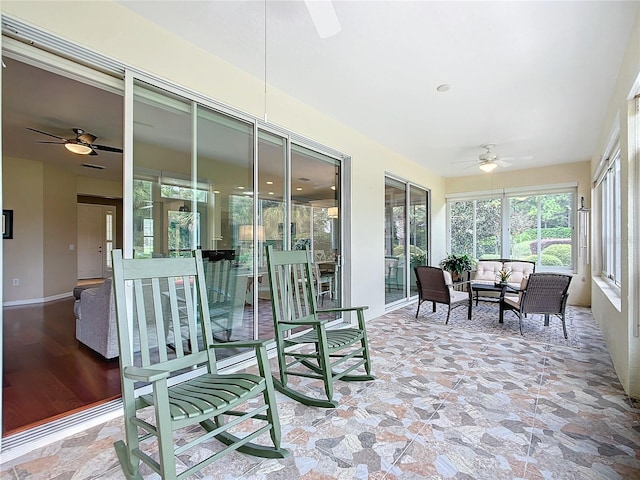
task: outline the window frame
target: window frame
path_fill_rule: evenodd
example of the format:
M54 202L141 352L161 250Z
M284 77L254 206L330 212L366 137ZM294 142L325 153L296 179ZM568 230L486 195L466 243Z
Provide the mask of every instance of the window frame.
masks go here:
M578 268L577 254L578 248L577 221L577 209L578 187L576 182L560 184L545 185L502 189L499 193L483 191L452 194L445 195L446 203L447 243L447 251L451 251L452 239L451 225L452 203L457 202L496 199L500 200L500 239L500 258L511 258L510 225L510 199L515 197L530 196L540 196L567 193L572 195L570 208L571 214L571 220L568 226L571 230L571 266L567 267L549 266L541 266L539 257L536 263L536 271L558 271L576 273ZM477 249L474 241L473 258L477 258Z
M622 258L622 237L621 233L622 223L621 200L621 145L617 138L603 160L601 171L595 183L595 190L598 201L601 230L600 247L598 252L599 258L599 272L600 277L618 289L622 288Z

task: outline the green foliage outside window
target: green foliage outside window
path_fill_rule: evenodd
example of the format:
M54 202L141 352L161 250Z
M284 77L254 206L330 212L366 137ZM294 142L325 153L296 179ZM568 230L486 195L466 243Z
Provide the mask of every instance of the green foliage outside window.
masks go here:
M451 247L451 252L455 254L466 254L478 259L506 258L538 260L538 253L542 250L541 266L559 266L572 268L572 249L574 212L573 207L574 192L564 192L517 197L504 195L499 198L453 201L449 203L449 216ZM509 245L501 245L503 232L508 233ZM509 212L508 218L502 218L503 209ZM503 208L503 202L508 202L507 209Z
M572 256L571 245L565 244L554 244L542 250L542 256L552 256L556 258L560 261L562 266L571 266L572 262Z

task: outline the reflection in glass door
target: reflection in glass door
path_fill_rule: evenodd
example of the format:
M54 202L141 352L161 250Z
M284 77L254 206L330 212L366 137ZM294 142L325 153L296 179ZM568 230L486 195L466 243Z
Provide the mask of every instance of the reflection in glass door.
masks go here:
M292 142L289 137L260 128L250 121L239 119L140 80L134 80L133 105L133 250L136 258L167 257L189 255L196 248L202 249L208 289L215 293L211 298L224 299L224 305L210 303L210 311L220 315L225 320L211 318L217 341L273 338L269 285L266 273L265 246L272 245L278 249L310 249L314 257L319 305L328 307L341 305L342 287L340 263L340 160Z
M292 145L291 150L291 249L307 249L311 250L314 263L315 283L319 308L341 307L342 283L341 267L340 216L341 209L340 200L340 186L341 172L340 161L329 156L299 145ZM325 318L329 320L335 319L335 314L325 314Z
M253 273L252 236L247 229L253 226L253 125L213 110L177 95L141 82L134 82L134 130L133 235L134 255L139 258L187 256L196 248L202 249L214 337L219 341L251 339L255 337L254 316L245 311L245 299L248 282Z

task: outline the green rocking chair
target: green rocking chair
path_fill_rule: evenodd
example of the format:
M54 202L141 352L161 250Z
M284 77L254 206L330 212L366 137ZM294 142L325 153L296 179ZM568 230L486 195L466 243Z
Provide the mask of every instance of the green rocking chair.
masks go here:
M276 390L306 405L330 408L337 407L338 403L333 400L334 382L338 380L351 381L367 381L376 379L371 373L371 365L363 311L369 307L331 308L318 310L313 278L313 265L310 252L306 250L286 251L277 251L267 246L267 259L280 378L273 379ZM288 376L297 376L323 380L326 399L308 395L292 388ZM327 320L318 318L320 314L336 314L346 312L357 312L358 325L345 328L326 329ZM362 373L352 374L353 370L364 369Z
M209 312L201 252L197 250L192 258L123 259L120 249L112 252L115 296L119 341L123 407L126 440L113 444L127 479L143 479L139 469L141 461L165 480L183 479L235 450L260 457L283 458L290 452L280 447L281 435L273 385L264 341L214 343ZM238 373L224 374L216 372L216 349L250 347L255 349L259 374ZM221 441L219 448L209 443L199 451L210 455L203 459L198 456L198 463L177 471L176 456L212 438ZM237 437L228 430L246 422L256 422L255 430ZM268 432L274 447L252 444L254 438ZM174 446L174 431L187 428L187 432L180 440L180 446ZM168 325L172 326L173 338L170 346L167 338ZM144 385L144 391L137 397L135 387ZM193 425L201 426L200 436L193 438L197 432ZM263 397L258 403L248 401L256 397ZM186 323L189 328L179 328Z

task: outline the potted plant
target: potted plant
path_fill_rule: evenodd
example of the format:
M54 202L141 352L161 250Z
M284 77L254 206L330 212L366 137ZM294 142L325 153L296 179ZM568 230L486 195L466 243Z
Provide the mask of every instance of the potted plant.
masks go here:
M499 270L496 275L499 284L507 284L512 272L510 269L502 269L504 270Z
M464 255L448 254L439 264L441 268L450 272L453 280L457 280L462 276L464 272L472 270L474 266L474 260L464 253Z

